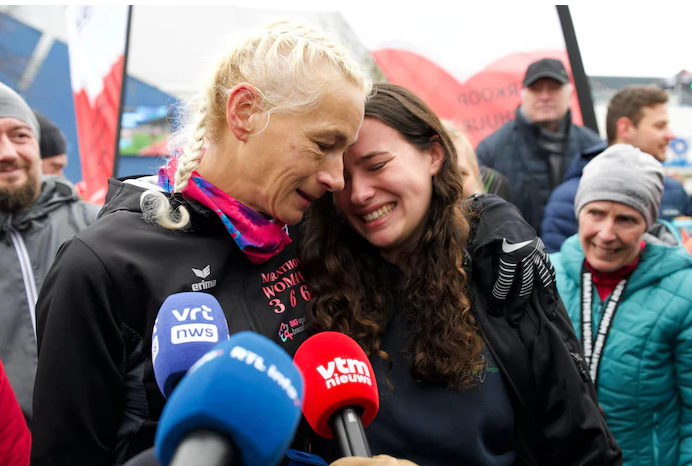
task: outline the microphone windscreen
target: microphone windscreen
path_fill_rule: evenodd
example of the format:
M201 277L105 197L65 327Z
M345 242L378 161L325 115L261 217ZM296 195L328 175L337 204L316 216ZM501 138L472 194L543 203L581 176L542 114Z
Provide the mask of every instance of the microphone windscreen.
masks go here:
M222 309L216 298L210 294L198 292L184 292L170 295L162 304L156 319L152 336L152 360L156 382L162 394L168 398L176 385L194 363L209 351L218 343L229 338L228 324Z
M301 415L301 401L303 397L303 378L288 354L274 342L253 332L240 332L221 343L195 363L178 385L165 406L158 424L155 441L156 456L164 466L168 465L179 445L188 434L201 430L212 430L232 440L241 459L243 465L274 466L282 459L295 434Z
M333 435L328 421L336 411L347 406L359 407L363 410L361 422L365 428L373 420L379 409L379 395L373 370L369 360L360 346L350 336L337 332L321 332L307 339L298 349L294 357L294 362L302 372L305 383L305 399L303 405L303 414L315 432L323 438L332 439Z

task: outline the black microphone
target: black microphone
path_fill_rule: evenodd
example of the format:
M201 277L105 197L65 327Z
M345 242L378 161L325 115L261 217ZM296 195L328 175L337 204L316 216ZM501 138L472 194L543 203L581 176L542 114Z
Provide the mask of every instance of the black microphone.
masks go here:
M370 449L361 420L361 415L362 411L350 406L339 410L332 415L329 421L329 427L331 428L333 435L340 447L342 457L372 457Z

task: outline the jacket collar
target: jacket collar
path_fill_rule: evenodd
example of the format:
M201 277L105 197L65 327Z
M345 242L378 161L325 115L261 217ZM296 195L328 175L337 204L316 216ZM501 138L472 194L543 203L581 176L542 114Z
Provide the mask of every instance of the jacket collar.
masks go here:
M128 211L142 214L140 203L141 194L150 189L164 192L157 184L157 175L149 176L139 175L135 176L109 179L109 186L104 206L100 215L101 217L117 211ZM178 194L163 193L173 202L184 205L190 213L192 218L188 231L207 231L214 234L228 234L225 228L215 213L198 202L184 198Z

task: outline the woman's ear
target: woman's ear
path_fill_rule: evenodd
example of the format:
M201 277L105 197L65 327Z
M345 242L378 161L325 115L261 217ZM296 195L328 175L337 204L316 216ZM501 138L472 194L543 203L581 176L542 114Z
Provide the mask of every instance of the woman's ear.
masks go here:
M245 142L253 132L253 120L261 110L260 105L262 97L258 89L254 86L248 83L240 83L231 89L228 96L226 106L226 119L227 125L233 135L239 140Z
M444 163L445 157L445 153L442 145L439 140L435 140L433 144L428 150L428 151L431 156L431 176L435 176L439 171Z

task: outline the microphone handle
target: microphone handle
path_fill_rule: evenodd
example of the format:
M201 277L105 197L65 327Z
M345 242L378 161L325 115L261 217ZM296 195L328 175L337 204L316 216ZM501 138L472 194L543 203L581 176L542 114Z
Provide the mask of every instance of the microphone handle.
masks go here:
M201 430L193 432L184 438L177 449L171 461L169 466L228 466L241 465L240 460L236 454L236 448L230 439L216 432L205 430Z
M370 449L364 430L359 412L356 408L348 406L341 409L334 413L330 419L330 426L336 440L339 445L342 457L363 457L367 458L372 457Z
M123 466L161 466L161 465L156 458L154 446L148 449L141 452L126 462Z

